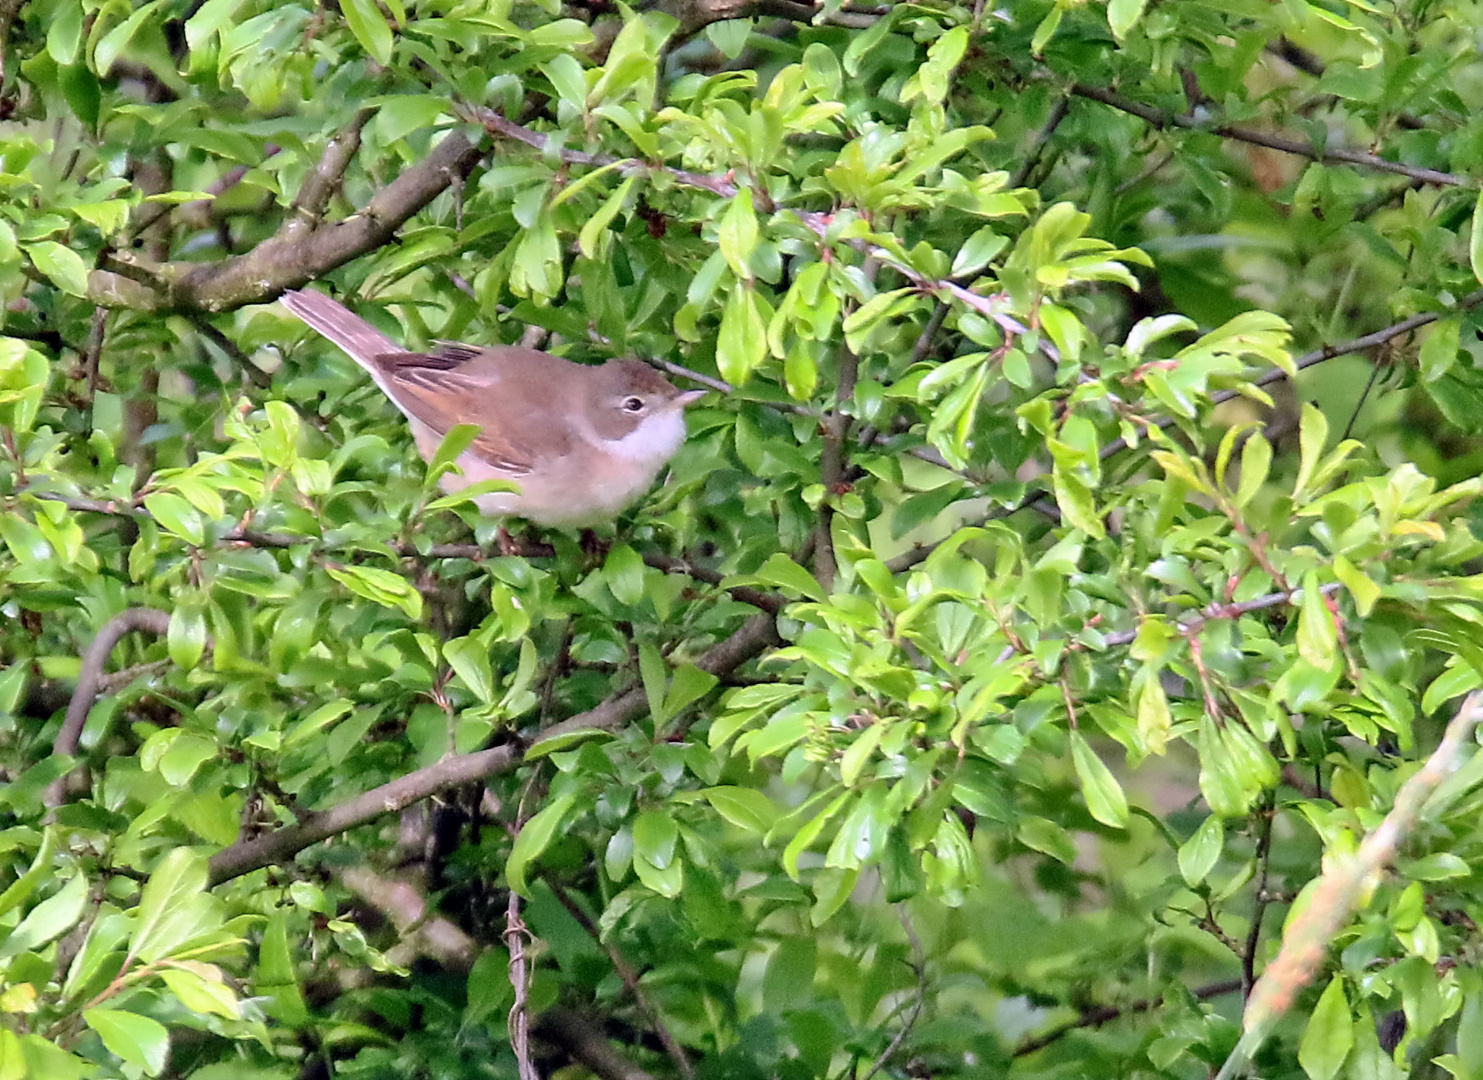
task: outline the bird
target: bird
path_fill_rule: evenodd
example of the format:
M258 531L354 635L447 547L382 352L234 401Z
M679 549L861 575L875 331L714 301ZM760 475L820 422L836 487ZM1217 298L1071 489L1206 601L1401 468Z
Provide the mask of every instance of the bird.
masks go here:
M519 490L481 493L472 500L483 515L500 518L518 516L540 527L585 528L611 521L649 490L660 472L686 439L684 410L707 392L679 390L646 362L613 358L600 365L582 365L538 350L506 345L483 347L443 341L427 352L406 351L329 295L306 289L284 292L280 301L294 315L350 355L408 420L419 453L429 461L452 426L471 423L481 430L457 460L462 473L446 472L440 482L449 494L488 479L512 482Z

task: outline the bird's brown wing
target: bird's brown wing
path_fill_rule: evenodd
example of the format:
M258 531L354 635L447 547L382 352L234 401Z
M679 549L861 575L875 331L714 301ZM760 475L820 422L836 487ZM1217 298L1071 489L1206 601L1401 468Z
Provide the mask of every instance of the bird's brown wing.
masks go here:
M386 380L387 388L405 410L441 436L456 424L473 424L482 428L470 448L492 467L516 477L530 473L533 462L562 457L572 451L571 426L563 421L561 402L528 402L525 409L509 409L505 399L515 386L543 386L542 373L549 377L550 365L569 363L531 350L508 347L485 349L454 343L442 343L430 353L400 352L378 355L373 361Z

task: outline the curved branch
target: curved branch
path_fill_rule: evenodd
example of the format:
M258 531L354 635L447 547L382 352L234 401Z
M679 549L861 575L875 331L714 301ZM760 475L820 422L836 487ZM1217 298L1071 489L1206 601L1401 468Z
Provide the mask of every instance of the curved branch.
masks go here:
M123 636L132 631L145 631L158 635L167 634L170 618L167 612L144 608L133 608L114 616L99 630L83 656L77 685L70 700L64 721L54 741L53 752L58 755L71 755L75 753L89 712L99 692L103 679L103 668L109 656Z

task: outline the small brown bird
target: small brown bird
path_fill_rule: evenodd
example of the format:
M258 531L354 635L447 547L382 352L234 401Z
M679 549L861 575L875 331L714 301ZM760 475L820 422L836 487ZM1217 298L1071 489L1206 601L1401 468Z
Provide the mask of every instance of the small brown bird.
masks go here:
M458 460L463 475L444 474L441 485L449 493L483 480L508 480L519 486L519 492L486 493L474 499L481 512L491 516L519 515L539 525L576 527L609 521L645 493L685 439L684 408L706 392L679 390L644 362L614 359L599 366L578 364L534 349L502 345L484 348L445 342L429 353L407 352L338 302L316 291L300 290L283 294L284 307L338 346L363 367L409 421L419 453L429 460L453 425L474 424L482 430Z

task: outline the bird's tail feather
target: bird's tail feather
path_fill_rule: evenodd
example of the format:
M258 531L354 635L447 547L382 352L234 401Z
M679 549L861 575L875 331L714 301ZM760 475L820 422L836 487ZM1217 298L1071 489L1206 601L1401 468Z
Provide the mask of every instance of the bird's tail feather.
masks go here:
M293 290L282 294L281 301L288 310L340 348L379 379L380 374L373 361L375 357L404 350L336 300L313 290Z

